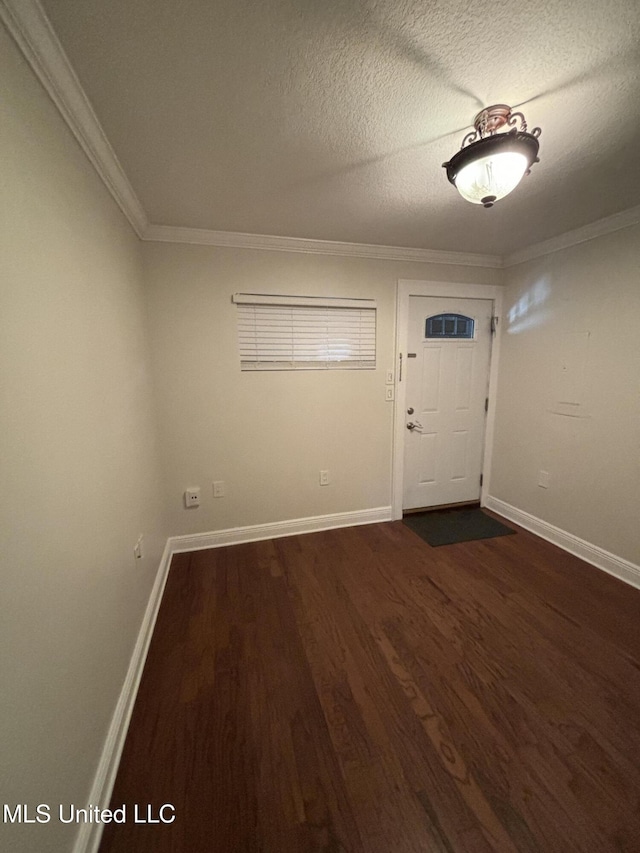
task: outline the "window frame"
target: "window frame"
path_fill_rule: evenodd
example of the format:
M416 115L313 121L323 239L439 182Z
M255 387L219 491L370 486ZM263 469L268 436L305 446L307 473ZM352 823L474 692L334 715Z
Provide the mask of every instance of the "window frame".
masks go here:
M441 312L425 317L424 324L424 341L444 341L448 340L453 341L472 341L477 339L477 329L476 318L466 315L450 312ZM467 322L470 321L472 325L472 335L444 334L440 335L428 334L428 329L430 321L436 320L441 318L443 321L443 329L447 318L455 318L456 324L461 319Z

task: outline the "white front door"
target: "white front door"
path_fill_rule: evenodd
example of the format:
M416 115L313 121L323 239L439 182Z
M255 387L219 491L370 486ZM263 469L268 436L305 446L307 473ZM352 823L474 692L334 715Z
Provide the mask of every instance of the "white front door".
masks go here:
M491 343L491 320L493 304L492 300L410 296L407 354L403 367L406 371L406 399L403 485L403 510L478 500L480 496L486 411L485 406L488 390Z

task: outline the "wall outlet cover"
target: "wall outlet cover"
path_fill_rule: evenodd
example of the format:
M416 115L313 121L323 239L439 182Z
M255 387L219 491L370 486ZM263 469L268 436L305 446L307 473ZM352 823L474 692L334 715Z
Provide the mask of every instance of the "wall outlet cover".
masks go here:
M184 496L185 507L190 508L196 507L200 506L200 487L194 487L186 490Z

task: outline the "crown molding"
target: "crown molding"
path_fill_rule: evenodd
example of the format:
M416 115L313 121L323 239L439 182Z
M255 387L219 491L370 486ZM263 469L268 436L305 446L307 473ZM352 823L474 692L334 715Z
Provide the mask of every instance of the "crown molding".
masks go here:
M311 239L187 228L150 224L142 236L145 241L181 243L231 248L252 249L372 259L495 268L502 268L502 260L499 256L491 255L412 248Z
M220 231L149 224L147 216L126 175L43 9L38 0L0 0L0 17L105 185L139 237L147 241L166 242L364 258L369 259L480 267L498 269L523 263L640 223L640 206L629 209L553 238L530 246L505 256L322 240Z
M503 267L509 267L550 254L635 225L640 224L640 205L627 210L614 214L558 236L532 245L504 257L503 262Z
M43 9L37 0L0 0L0 17L34 72L49 95L105 185L139 237L144 233L148 222L146 214L125 174L71 65Z

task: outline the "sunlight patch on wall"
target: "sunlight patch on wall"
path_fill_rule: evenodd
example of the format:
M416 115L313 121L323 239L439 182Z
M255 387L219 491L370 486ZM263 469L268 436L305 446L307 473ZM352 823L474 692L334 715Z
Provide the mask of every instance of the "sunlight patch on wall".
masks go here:
M541 307L547 300L551 291L549 277L543 277L537 281L522 294L518 301L511 306L507 313L507 333L516 334L540 325L547 319L549 312Z

